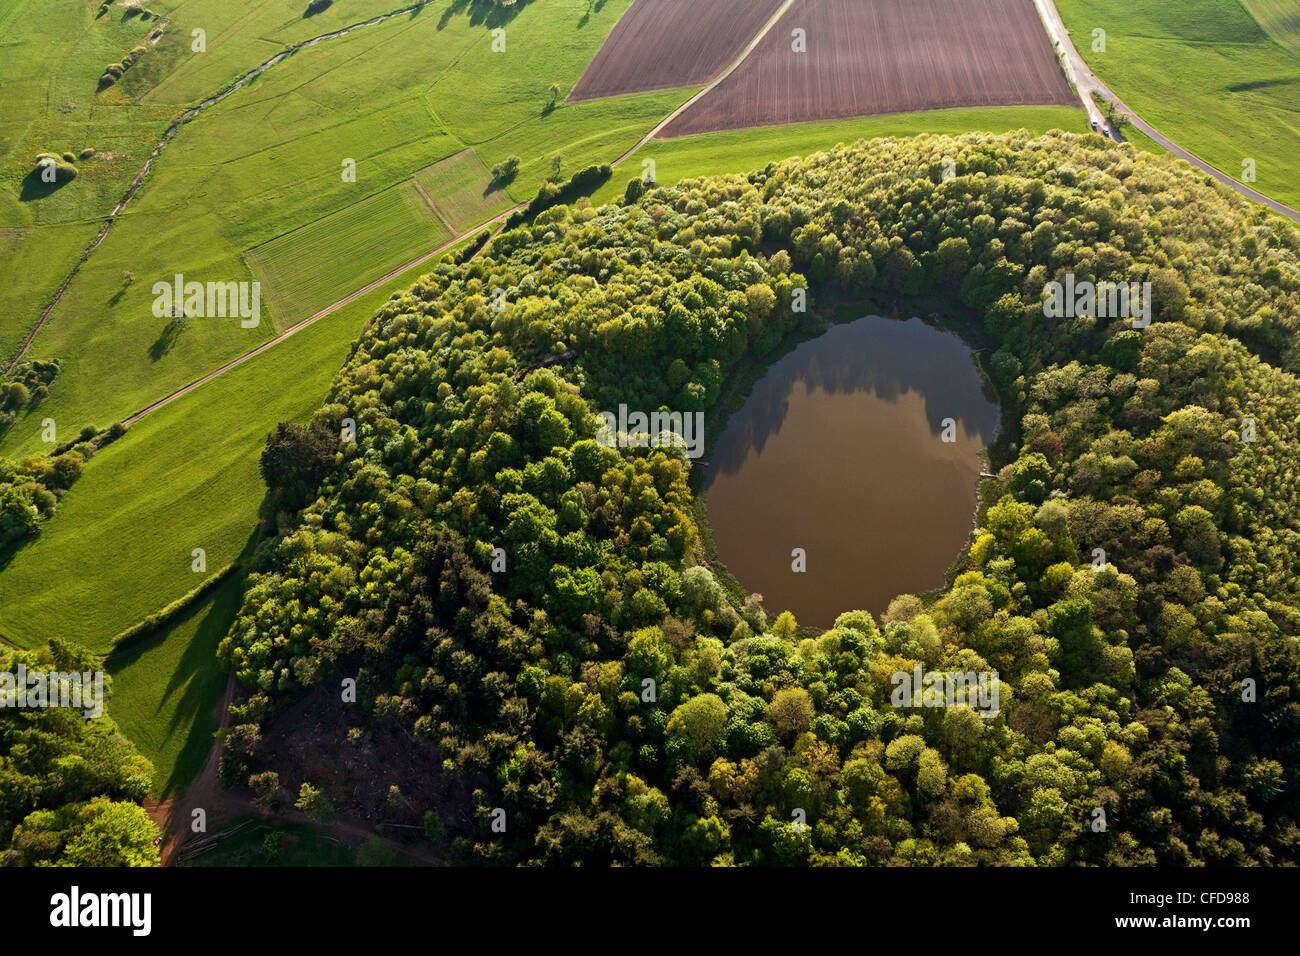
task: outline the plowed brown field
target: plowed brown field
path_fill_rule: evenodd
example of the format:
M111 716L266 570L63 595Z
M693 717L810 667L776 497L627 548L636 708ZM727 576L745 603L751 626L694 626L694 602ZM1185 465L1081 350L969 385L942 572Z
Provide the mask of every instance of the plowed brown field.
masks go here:
M734 73L669 124L660 136L668 138L713 131L867 115L974 106L1071 105L1076 103L1032 0L798 0ZM805 30L806 52L794 52L793 30Z
M637 0L622 16L568 98L573 101L703 84L718 74L737 57L779 7L782 0Z

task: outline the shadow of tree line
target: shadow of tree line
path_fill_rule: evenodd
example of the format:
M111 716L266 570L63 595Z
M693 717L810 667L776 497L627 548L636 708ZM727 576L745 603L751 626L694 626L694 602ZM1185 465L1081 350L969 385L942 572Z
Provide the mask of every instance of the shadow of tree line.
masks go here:
M532 0L517 0L509 6L496 0L453 0L440 17L437 29L442 30L456 16L468 14L470 26L483 26L492 29L504 26L513 20Z

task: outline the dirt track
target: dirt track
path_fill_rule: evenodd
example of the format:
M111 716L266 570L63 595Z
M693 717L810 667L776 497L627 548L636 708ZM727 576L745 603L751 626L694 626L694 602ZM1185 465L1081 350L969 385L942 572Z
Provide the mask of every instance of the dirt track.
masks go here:
M706 132L826 119L960 107L1026 105L1073 105L1075 101L1031 0L798 0L736 71L664 129L663 139ZM795 29L805 30L806 53L793 50Z
M617 24L568 97L570 102L632 93L699 85L711 79L740 52L782 2L777 0L637 0Z
M493 237L500 231L509 216L524 206L520 205L511 208L483 224L454 237L431 251L401 266L283 331L272 339L138 411L122 421L128 426L184 395L268 350L301 330L406 272L428 261L487 228L493 228ZM479 255L480 249L470 259Z

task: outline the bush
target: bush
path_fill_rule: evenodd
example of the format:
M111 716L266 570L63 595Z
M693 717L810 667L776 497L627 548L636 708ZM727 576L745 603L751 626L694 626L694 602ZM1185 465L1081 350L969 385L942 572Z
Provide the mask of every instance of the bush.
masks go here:
M6 403L11 406L16 407L24 407L30 400L30 392L25 385L19 382L8 383L6 397Z
M334 813L332 805L323 792L304 781L300 788L299 795L293 806L305 813L314 822L325 822L331 819Z
M62 157L47 153L42 153L37 158L34 174L44 182L46 178L45 167L53 164L55 181L59 183L65 183L70 182L76 178L78 174L76 166Z
M459 264L466 262L481 250L491 236L491 230L486 229L481 231L466 245L452 253L449 258L452 263Z

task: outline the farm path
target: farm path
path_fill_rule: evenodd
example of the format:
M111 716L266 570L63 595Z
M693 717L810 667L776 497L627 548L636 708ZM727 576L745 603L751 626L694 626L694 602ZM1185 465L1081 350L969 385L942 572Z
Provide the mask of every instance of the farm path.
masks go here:
M1225 173L1174 142L1145 121L1096 76L1078 52L1056 8L1054 0L1034 0L1040 16L1053 41L1060 46L1067 76L1075 87L1091 119L1097 122L1099 128L1105 127L1106 120L1093 99L1093 94L1113 104L1128 114L1136 128L1171 153L1200 169L1243 196L1293 221L1300 222L1300 212L1259 192Z
M738 68L794 4L797 0L785 0L734 60L728 65L705 86L662 120L631 148L610 165L617 167L656 136L679 116L719 85Z
M129 426L155 411L279 344L294 334L410 270L437 256L488 227L500 223L526 204L521 204L453 238L430 251L403 265L286 329L273 338L140 410L123 420L123 424Z
M453 235L456 233L456 229L423 186L419 182L416 178L412 178L411 181L417 190L435 214Z
M188 828L195 809L202 809L209 815L222 803L225 793L218 780L217 772L220 756L220 744L214 740L204 765L199 774L174 798L144 804L145 810L159 827L163 838L160 848L160 863L165 866L171 862L176 851L188 835ZM219 729L228 725L229 708L236 685L236 676L233 668L229 673L226 688L214 709Z

